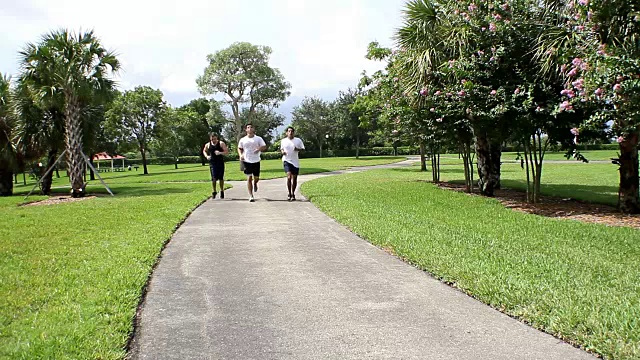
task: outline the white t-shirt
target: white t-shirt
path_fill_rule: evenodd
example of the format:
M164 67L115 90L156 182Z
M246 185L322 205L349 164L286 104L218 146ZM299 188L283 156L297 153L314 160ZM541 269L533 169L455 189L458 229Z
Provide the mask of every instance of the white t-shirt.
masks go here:
M260 159L261 152L254 153L256 150L263 146L266 146L266 144L260 136L255 135L251 137L246 136L239 140L238 148L244 149L243 155L244 157L244 161L248 163L255 163L260 162L261 158Z
M296 137L292 139L286 137L281 140L281 146L280 148L286 152L286 155L283 155L282 160L290 163L296 167L296 168L300 168L299 161L299 152L294 150L296 148L301 149L305 148L303 143L301 139Z

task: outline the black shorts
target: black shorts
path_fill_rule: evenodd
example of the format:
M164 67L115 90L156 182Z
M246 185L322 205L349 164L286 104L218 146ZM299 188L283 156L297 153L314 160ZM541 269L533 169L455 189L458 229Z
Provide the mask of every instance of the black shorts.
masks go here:
M294 175L298 175L299 173L299 168L290 163L291 162L284 161L283 164L284 169L285 173L290 173Z
M224 163L220 164L216 164L214 165L210 164L210 171L212 180L223 180L224 178L225 167Z
M244 162L243 160L244 167L245 165L244 173L247 175L252 175L256 177L260 177L260 162L252 163Z

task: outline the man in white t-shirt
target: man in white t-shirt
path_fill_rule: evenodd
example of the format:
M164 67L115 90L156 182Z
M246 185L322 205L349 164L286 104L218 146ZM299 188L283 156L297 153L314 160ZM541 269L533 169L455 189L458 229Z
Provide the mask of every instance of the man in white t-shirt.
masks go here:
M295 192L297 185L297 179L299 172L300 165L299 164L299 152L305 149L304 145L301 139L294 136L295 131L293 127L289 126L286 131L286 137L281 140L280 150L283 156L282 158L284 170L287 175L288 201L295 201Z
M241 139L238 144L238 150L240 161L242 161L244 165L244 172L247 176L247 183L248 191L250 196L249 201L254 203L254 192L258 192L258 184L260 173L260 168L261 152L266 151L267 147L263 139L259 136L255 135L255 130L252 124L247 124L245 128L247 135Z

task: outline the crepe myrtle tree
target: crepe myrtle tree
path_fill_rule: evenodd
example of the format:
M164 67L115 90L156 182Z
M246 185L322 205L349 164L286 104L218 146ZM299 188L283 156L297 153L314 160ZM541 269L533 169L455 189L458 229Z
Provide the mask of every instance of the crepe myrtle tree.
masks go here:
M581 126L572 130L574 136L579 137L585 131L608 127L610 137L616 140L620 147L619 158L613 161L619 165L619 209L626 213L640 213L638 170L638 146L640 130L640 5L635 1L622 0L606 1L572 0L566 2L550 1L546 4L558 20L547 27L540 38L537 56L545 66L546 71L555 71L565 78L565 87L560 91L563 98L555 110L559 113L575 111L595 106L596 111L582 122Z

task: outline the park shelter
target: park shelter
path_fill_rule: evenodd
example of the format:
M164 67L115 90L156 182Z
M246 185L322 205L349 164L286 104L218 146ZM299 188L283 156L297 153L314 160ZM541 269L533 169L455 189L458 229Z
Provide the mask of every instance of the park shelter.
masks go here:
M111 166L111 171L114 171L114 161L116 160L120 160L122 161L122 165L119 169L124 169L125 165L125 161L126 157L120 155L116 155L112 156L105 152L101 152L96 154L92 157L93 162L97 164L97 169L100 169L100 163L103 162L110 162Z

